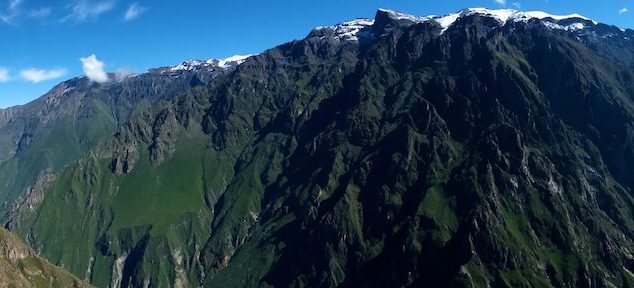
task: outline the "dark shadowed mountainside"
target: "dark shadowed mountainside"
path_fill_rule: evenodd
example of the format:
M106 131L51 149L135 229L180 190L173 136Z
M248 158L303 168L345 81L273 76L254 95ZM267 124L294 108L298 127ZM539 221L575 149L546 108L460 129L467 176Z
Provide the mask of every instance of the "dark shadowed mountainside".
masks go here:
M38 101L0 112L0 190L5 226L25 239L41 256L99 287L627 287L634 284L634 194L634 35L634 31L598 23L575 14L565 17L507 10L470 9L442 18L421 18L381 9L374 19L361 19L335 26L315 28L308 36L237 62L190 62L103 84L80 78L64 82Z

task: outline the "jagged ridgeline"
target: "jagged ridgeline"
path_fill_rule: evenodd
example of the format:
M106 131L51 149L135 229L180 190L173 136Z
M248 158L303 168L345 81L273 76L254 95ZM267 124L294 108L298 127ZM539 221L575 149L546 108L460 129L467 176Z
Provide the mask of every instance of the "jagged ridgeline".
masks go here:
M597 23L579 15L555 16L540 12L470 9L443 17L416 17L380 9L375 19L360 19L339 25L314 29L308 36L245 59L193 61L98 85L80 77L63 83L36 102L0 111L0 194L5 226L25 239L41 256L99 287L591 287L628 286L634 284L634 195L634 31Z

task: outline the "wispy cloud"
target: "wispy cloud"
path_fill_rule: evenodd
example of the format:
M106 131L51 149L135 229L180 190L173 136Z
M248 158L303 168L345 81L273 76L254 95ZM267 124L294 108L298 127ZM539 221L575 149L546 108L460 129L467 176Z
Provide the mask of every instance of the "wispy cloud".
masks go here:
M1 67L0 68L0 83L4 83L10 81L11 79L9 72L9 70L5 68Z
M624 7L625 8L623 8L619 10L619 14L621 14L621 15L626 13L629 12L629 9Z
M115 77L116 81L119 82L120 82L128 78L133 75L134 75L134 71L132 69L126 68L121 68L116 72Z
M96 55L94 54L84 58L79 58L82 63L82 67L86 77L95 82L102 83L108 82L109 80L108 76L104 69L105 63L97 59Z
M79 22L98 19L97 18L101 15L112 10L115 6L115 2L111 1L97 1L81 0L77 0L67 7L70 11L70 13L60 21L65 22L71 20Z
M515 8L520 9L522 8L522 3L520 2L513 2L512 4Z
M506 5L506 0L494 0L495 3L499 5L503 5L502 6Z
M28 16L32 18L43 18L47 17L51 15L53 11L53 9L49 7L41 7L39 8L33 9L28 12Z
M9 3L9 9L12 10L17 10L19 6L23 3L23 0L10 0Z
M14 18L16 18L20 13L20 7L23 2L23 0L9 0L8 5L1 8L0 11L0 21L5 23L8 24L14 24Z
M44 81L56 79L61 77L66 74L66 69L57 69L49 70L41 69L31 68L29 69L21 70L20 77L25 80L36 84Z
M141 16L147 9L146 7L142 6L135 2L128 7L124 16L124 20L127 22L134 20Z

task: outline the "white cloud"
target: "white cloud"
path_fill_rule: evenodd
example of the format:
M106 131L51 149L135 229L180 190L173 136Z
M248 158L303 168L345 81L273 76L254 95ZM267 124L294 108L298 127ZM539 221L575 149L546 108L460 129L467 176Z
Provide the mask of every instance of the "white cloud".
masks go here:
M21 70L20 77L25 80L36 84L44 81L56 79L61 77L66 74L66 69L59 69L47 70L41 69L31 68L29 69Z
M494 0L495 3L499 5L506 5L506 0Z
M65 22L69 20L73 20L79 22L90 20L95 20L101 15L112 10L115 6L115 3L112 1L100 1L80 0L76 0L75 2L68 6L70 13L60 21Z
M126 11L124 18L125 21L131 21L136 19L147 10L147 8L139 5L139 4L135 2L136 3L131 4Z
M81 63L82 61L83 70L86 76L91 80L95 82L102 83L108 82L109 78L107 74L104 69L105 64L97 59L96 55L94 54L84 58L80 58Z
M513 2L512 5L518 9L521 9L522 7L522 3L520 2Z
M619 14L624 14L630 11L628 10L630 9L623 7L625 8L623 8L619 10Z
M11 80L11 78L9 74L9 70L5 68L0 67L0 83L2 83L7 82Z

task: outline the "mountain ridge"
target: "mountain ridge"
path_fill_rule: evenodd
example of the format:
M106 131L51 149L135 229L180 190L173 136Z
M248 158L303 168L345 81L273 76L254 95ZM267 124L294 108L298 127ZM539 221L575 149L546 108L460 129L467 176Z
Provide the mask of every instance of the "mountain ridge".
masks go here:
M71 108L52 111L54 116L17 123L13 131L0 126L1 135L13 135L14 164L0 163L0 172L27 171L32 177L14 176L25 183L3 220L43 256L100 286L339 287L411 286L466 287L564 287L626 286L633 283L634 216L633 179L629 174L634 158L634 76L630 69L634 45L625 37L620 29L597 23L577 30L553 29L540 21L507 21L504 25L488 16L466 15L446 27L434 21L421 23L379 13L371 26L358 21L337 31L337 27L315 29L304 39L286 43L249 58L229 71L218 73L213 69L185 70L174 76L151 73L109 85L91 83L69 94L58 93L53 104ZM36 146L67 135L57 150ZM33 159L45 159L35 168L24 165Z
M470 8L465 8L457 12L448 14L441 16L436 15L420 16L409 14L386 8L377 8L377 15L383 14L394 20L406 20L419 23L430 22L448 22L445 24L439 23L445 30L458 19L462 17L472 16L476 15L493 18L499 21L504 25L508 20L519 21L527 21L532 19L543 20L553 20L557 21L578 19L592 22L595 25L601 24L606 25L579 14L575 13L564 15L551 14L543 11L525 11L518 9L496 9L480 7L474 7ZM126 77L142 75L148 73L165 73L169 70L175 71L191 69L200 69L196 67L203 67L209 69L224 67L229 69L241 64L247 58L258 54L249 54L247 55L236 55L225 58L212 58L208 60L200 60L192 59L184 61L180 64L173 66L163 66L149 69L145 72L131 75ZM356 30L374 25L374 19L366 18L358 18L356 19L329 26L319 26L314 28L313 31L336 28L344 28L349 25L362 27L352 27ZM629 37L634 37L634 30L631 28L618 28L621 32L626 33ZM29 103L3 108L0 111L11 110L28 104ZM78 76L62 82L62 83L76 80L86 79L85 76ZM551 26L551 28L566 30L568 26ZM110 81L114 81L116 73L109 73ZM343 29L346 33L350 33L347 29ZM204 67L206 63L212 65ZM357 31L352 34L359 33Z

